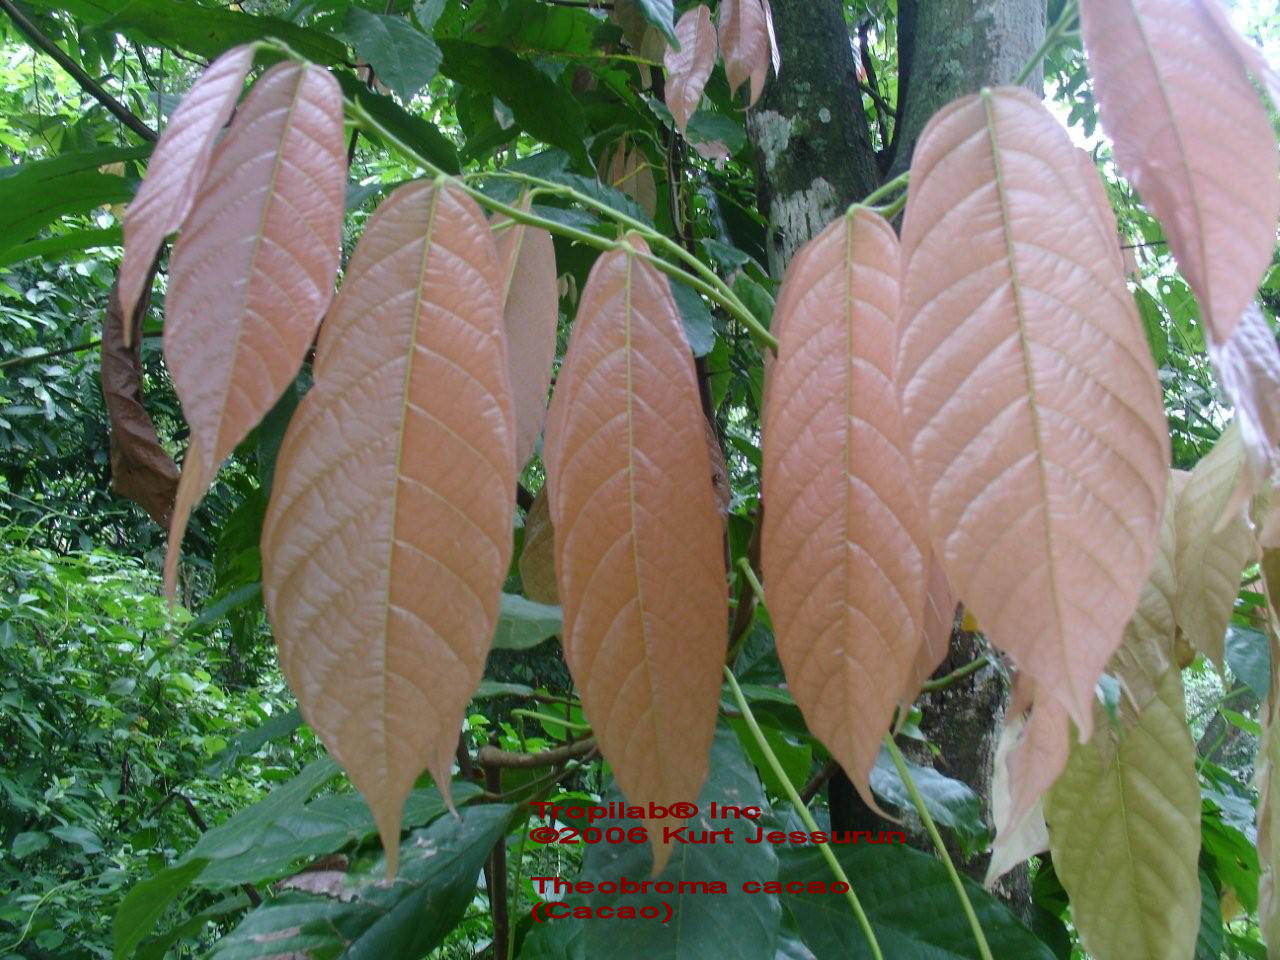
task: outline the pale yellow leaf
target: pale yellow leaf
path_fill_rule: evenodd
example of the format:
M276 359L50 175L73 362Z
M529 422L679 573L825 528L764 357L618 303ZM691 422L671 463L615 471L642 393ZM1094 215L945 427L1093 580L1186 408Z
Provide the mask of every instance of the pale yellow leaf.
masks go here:
M997 828L984 885L989 888L1003 875L1032 856L1049 849L1048 829L1044 819L1042 798L1037 798L1018 823L1011 822L1013 800L1008 760L1010 752L1019 740L1026 725L1023 715L1011 715L1001 729L993 761L993 772L990 796L992 819Z
M1187 726L1180 673L1169 669L1158 684L1158 693L1130 726L1120 732L1101 722L1091 742L1074 747L1067 767L1044 800L1055 870L1070 897L1073 921L1085 950L1097 960L1192 960L1200 923L1201 894L1198 861L1201 800L1195 762L1195 747Z
M501 590L509 564L515 481L512 404L502 328L501 273L489 226L477 205L456 187L418 182L400 187L377 209L353 255L339 296L323 328L315 364L315 384L292 418L280 452L262 540L264 598L279 648L281 666L306 719L370 804L394 872L404 800L425 767L448 799L451 768L465 706L480 679L497 620Z
M1222 435L1211 451L1196 465L1179 496L1176 507L1177 538L1175 616L1178 625L1191 643L1219 666L1223 664L1225 634L1239 587L1242 570L1256 551L1254 536L1242 506L1233 504L1245 465L1245 453L1239 425L1233 423Z
M1026 90L1002 88L955 102L931 119L916 148L903 231L903 326L898 369L906 435L928 510L932 535L955 593L973 612L992 644L1008 653L1044 696L1055 697L1086 737L1091 727L1095 686L1135 607L1154 554L1167 484L1169 446L1160 388L1143 329L1115 252L1115 238L1099 229L1100 211L1087 198L1078 152L1057 120Z

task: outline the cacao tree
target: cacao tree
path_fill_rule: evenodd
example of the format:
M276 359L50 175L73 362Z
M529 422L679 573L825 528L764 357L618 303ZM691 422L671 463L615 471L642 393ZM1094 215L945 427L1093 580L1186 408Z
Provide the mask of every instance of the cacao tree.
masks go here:
M153 664L197 631L226 623L240 691L282 677L295 701L217 752L200 783L305 730L317 742L263 798L209 824L177 782L157 792L191 807L194 837L112 831L152 854L114 899L111 945L53 935L43 900L92 876L87 867L35 896L14 876L7 948L23 956L418 957L1215 958L1280 952L1272 798L1280 625L1280 354L1275 329L1280 182L1276 18L1203 0L717 0L440 0L212 5L155 0L1 3L21 57L53 69L98 125L22 153L0 182L13 277L90 249L110 251L101 336L88 344L25 346L0 367L47 397L55 360L99 347L112 487L164 528L163 591L171 602ZM8 786L53 777L32 749L5 780L3 839L19 860L80 834ZM23 594L16 579L2 647L44 642ZM14 456L5 487L40 512L28 489ZM275 665L243 666L273 648Z

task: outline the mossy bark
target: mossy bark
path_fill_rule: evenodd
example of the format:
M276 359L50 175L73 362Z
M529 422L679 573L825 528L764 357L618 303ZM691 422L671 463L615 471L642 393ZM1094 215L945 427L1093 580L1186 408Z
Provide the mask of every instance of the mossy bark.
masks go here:
M771 75L760 102L748 113L747 125L756 156L761 212L769 217L769 267L777 276L799 247L834 219L840 211L875 188L879 181L879 172L857 85L857 72L841 4L836 0L773 0L772 8L782 67L778 76Z

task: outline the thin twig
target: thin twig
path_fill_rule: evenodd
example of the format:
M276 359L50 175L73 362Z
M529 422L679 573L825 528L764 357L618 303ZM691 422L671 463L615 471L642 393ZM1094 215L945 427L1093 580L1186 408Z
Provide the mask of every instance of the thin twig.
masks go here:
M800 792L800 798L806 806L811 801L826 782L831 779L840 768L838 763L834 760L830 760L815 774Z
M561 747L533 754L518 753L506 751L487 745L480 750L476 758L478 763L485 768L530 769L553 766L557 766L567 761L585 756L595 748L595 740L587 738Z
M31 44L46 53L84 89L122 122L145 140L153 143L159 138L154 131L92 78L30 20L9 0L0 0L0 8L6 12L19 30L27 37Z

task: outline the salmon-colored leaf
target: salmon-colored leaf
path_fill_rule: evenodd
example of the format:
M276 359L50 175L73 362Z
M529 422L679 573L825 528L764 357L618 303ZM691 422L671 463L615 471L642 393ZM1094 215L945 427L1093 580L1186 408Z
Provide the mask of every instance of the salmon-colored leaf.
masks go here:
M151 265L165 236L177 230L188 214L209 165L216 135L231 116L254 56L253 45L233 47L215 60L185 95L153 150L146 177L124 215L125 251L119 274L121 308L125 316L130 316L151 276ZM129 334L126 330L125 346L130 345Z
M1208 351L1220 384L1233 405L1246 457L1246 470L1235 496L1241 503L1263 490L1268 482L1280 474L1280 347L1260 307L1254 302L1246 311L1235 331L1222 345L1209 344Z
M1198 298L1213 341L1228 339L1253 296L1272 255L1280 206L1280 184L1275 137L1261 98L1250 83L1233 30L1213 7L1219 0L1080 0L1081 26L1102 122L1114 143L1117 164L1161 222L1181 269Z
M717 49L716 33L709 10L705 5L700 4L684 14L675 26L681 49L668 48L663 61L666 69L665 101L679 131L683 134L690 119L699 106L705 86L715 64Z
M346 172L341 90L328 71L288 61L271 68L254 87L213 156L208 173L172 254L166 307L165 358L192 434L184 469L190 476L188 495L178 506L194 506L224 459L273 405L296 375L330 299L339 258ZM175 509L166 564L170 589L189 509Z
M1065 131L1037 100L1022 89L1004 88L955 102L932 118L916 148L903 231L903 325L898 374L907 437L930 519L932 537L957 596L971 609L993 644L1009 653L1044 696L1056 697L1085 737L1091 728L1094 688L1136 605L1154 554L1167 484L1169 449L1160 389L1139 317L1112 247L1098 228L1098 212L1084 197L1078 156Z
M795 255L784 283L800 292L779 296L789 313L780 320L778 358L772 365L764 427L762 563L778 651L791 690L809 725L872 806L868 781L899 698L908 685L924 634L927 533L903 443L894 379L897 334L899 249L893 228L877 214L858 208L835 221Z
M718 41L731 93L735 93L744 81L750 80L750 94L749 105L754 106L763 91L772 56L771 34L768 17L761 0L722 0L718 20Z
M642 239L631 235L627 247L601 255L590 273L548 419L544 450L565 629L564 652L600 746L627 798L634 804L686 802L697 795L706 776L726 646L727 600L721 521L715 503L698 389L691 354L667 279L634 251L648 252ZM660 871L671 851L654 829L655 872Z
M650 165L642 149L638 146L629 146L625 134L602 160L603 180L608 185L633 198L652 220L656 212L657 198L656 182Z
M1071 750L1067 717L1059 704L1047 696L1036 701L1029 724L1021 725L1023 708L1036 692L1033 680L1020 674L1014 685L1014 697L1001 738L1004 760L998 747L992 790L993 816L997 830L993 866L999 858L1001 871L1007 871L1024 851L1023 841L1041 842L1036 823L1044 818L1039 808L1043 795L1064 770ZM1173 607L1176 590L1176 502L1189 475L1176 469L1170 473L1158 547L1147 582L1142 589L1139 604L1125 630L1123 642L1107 666L1125 690L1124 710L1127 722L1139 713L1156 694L1158 684L1174 659L1175 625ZM989 881L1000 873L988 873Z
M518 564L525 596L539 603L557 606L560 602L556 578L554 555L555 533L551 520L547 498L547 489L545 485L535 497L525 517L523 545Z
M931 549L926 564L926 589L922 628L922 641L907 678L906 686L899 700L903 706L914 702L920 694L925 683L947 658L956 614L957 604L942 564L935 553Z
M1222 435L1211 451L1196 465L1178 497L1176 508L1177 544L1177 586L1174 604L1176 622L1192 644L1221 667L1223 663L1225 635L1240 583L1241 572L1256 550L1254 535L1237 494L1247 468L1240 424L1234 422Z
M1175 660L1176 613L1175 606L1178 589L1177 557L1178 547L1178 502L1190 477L1187 471L1173 470L1170 474L1158 548L1147 580L1142 589L1138 605L1125 631L1124 640L1113 658L1109 669L1125 689L1130 704L1138 710L1155 694L1155 684Z
M496 231L496 243L504 280L504 316L509 367L516 418L516 463L522 468L532 454L545 419L559 316L559 298L554 247L551 235L544 229L515 224ZM494 220L495 229L510 222L504 215Z
M126 346L127 330L138 328L149 299L149 273L143 286L143 295L133 315L126 317L121 307L118 283L112 288L103 325L101 367L102 390L110 421L110 458L112 491L139 503L156 523L166 528L172 512L179 478L177 466L161 444L143 402L141 386L141 341L133 337L131 346Z
M353 255L343 285L322 331L315 361L315 385L299 405L282 443L262 539L264 598L279 648L281 666L307 720L365 797L374 815L394 873L403 803L424 767L446 798L463 710L480 679L497 622L502 585L509 565L515 481L513 415L502 325L500 266L488 224L476 204L454 187L419 182L400 187L379 207Z

